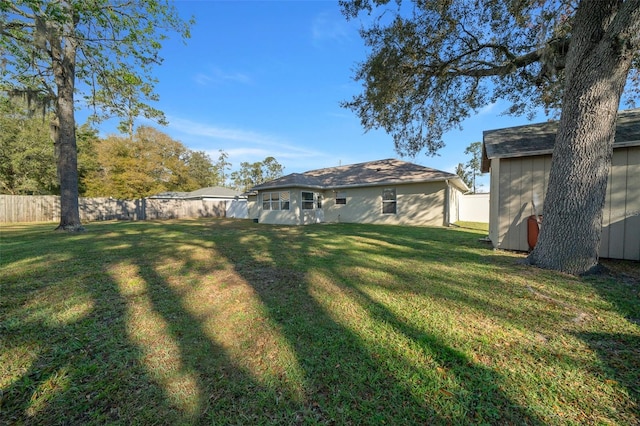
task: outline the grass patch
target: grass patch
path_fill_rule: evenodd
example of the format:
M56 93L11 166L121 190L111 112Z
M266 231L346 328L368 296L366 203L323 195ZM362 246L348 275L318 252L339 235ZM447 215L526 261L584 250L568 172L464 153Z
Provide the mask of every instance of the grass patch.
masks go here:
M489 230L489 223L479 222L458 221L453 225L455 226L466 229L470 230L474 230L488 232Z
M478 241L487 231L469 225L451 229L343 224L298 227L274 226L239 220L93 223L81 235L53 232L51 224L3 226L0 230L0 423L61 424L473 424L639 424L640 389L640 278L638 262L609 262L610 274L582 279L516 264L521 255L496 251Z

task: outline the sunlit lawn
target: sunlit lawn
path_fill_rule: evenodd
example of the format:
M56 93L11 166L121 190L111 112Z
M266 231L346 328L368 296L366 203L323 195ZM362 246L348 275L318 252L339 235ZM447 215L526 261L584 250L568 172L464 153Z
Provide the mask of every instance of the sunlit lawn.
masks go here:
M272 226L237 220L210 219L194 221L93 223L80 236L52 231L56 224L1 226L0 251L0 424L354 424L640 424L640 267L637 262L612 262L613 274L581 279L517 264L520 255L495 251L479 240L487 231L468 224L456 229L417 228L339 224L298 227Z

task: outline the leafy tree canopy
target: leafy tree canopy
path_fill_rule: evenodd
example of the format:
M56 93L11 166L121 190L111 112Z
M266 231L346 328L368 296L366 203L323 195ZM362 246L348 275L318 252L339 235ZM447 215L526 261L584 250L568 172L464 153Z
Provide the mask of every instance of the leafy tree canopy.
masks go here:
M236 190L246 191L252 187L273 179L279 178L283 175L284 167L273 157L269 156L262 161L252 163L246 162L241 162L239 170L232 172L230 177Z
M127 199L141 198L167 191L180 191L187 192L203 187L217 184L218 176L215 168L207 154L200 151L191 151L180 142L151 127L142 126L137 129L132 138L116 136L109 136L94 147L98 166L90 171L82 182L87 187L87 196L108 196Z
M54 156L54 147L51 140L49 124L44 118L50 113L45 112L44 117L37 113L27 102L0 96L0 193L19 195L32 195L55 194L59 193Z
M158 52L169 32L176 32L184 38L189 37L189 24L181 19L172 3L164 0L132 1L122 0L0 0L0 51L3 55L0 70L0 91L27 94L29 99L37 99L40 104L53 104L52 132L56 155L56 165L60 189L60 223L57 229L82 232L78 205L79 187L78 156L75 129L76 91L84 95L86 105L94 105L95 117L116 115L124 119L122 125L132 137L134 117L142 115L163 121L163 114L149 105L149 101L154 101L152 67L163 62Z
M183 22L170 2L154 0L140 2L104 0L76 0L72 1L50 0L0 0L0 47L4 61L1 74L0 87L5 90L21 91L41 99L54 100L58 97L52 59L73 60L77 89L81 91L85 106L95 107L94 119L116 116L123 118L122 129L128 133L132 131L132 120L141 115L164 122L164 114L148 104L158 99L152 88L156 81L152 74L153 67L162 63L159 50L170 32L176 32L187 39L190 35L189 27L192 22ZM65 57L63 52L53 52L70 45L74 47L75 57Z
M357 113L365 130L381 128L393 136L396 148L401 154L414 155L424 149L432 156L443 146L442 135L449 130L459 128L463 120L482 107L502 99L511 102L506 113L533 115L540 107L552 112L559 109L564 88L566 57L573 36L572 29L578 2L571 0L544 1L534 0L484 0L396 2L395 9L391 0L340 0L343 12L350 19L364 12L373 15L372 23L360 32L370 51L368 58L357 66L355 78L363 83L363 92L342 105ZM638 19L638 0L619 1L618 26L624 26L625 20ZM630 104L638 93L640 61L637 52L629 80L626 99ZM618 42L625 44L625 38L638 35L625 33Z
M459 163L456 167L455 173L460 177L467 186L467 187L472 188L473 184L471 173L465 166L463 163Z
M482 152L482 142L473 142L465 149L464 153L471 156L470 160L464 165L469 177L470 182L466 184L470 187L473 193L477 193L477 177L484 175L481 170Z
M218 158L215 163L215 168L218 175L218 185L223 186L227 186L227 171L232 165L228 160L228 154L220 148Z
M356 112L365 129L382 128L392 135L398 152L413 155L423 150L433 155L443 146L442 134L459 126L471 113L488 104L502 99L510 101L509 114L530 114L542 107L553 111L561 110L543 208L544 221L536 247L528 257L528 262L541 267L577 274L585 273L597 265L600 251L603 209L612 155L616 118L621 100L633 101L638 92L640 45L640 0L418 0L408 3L397 0L395 11L390 0L341 0L343 12L349 19L364 13L374 14L372 24L360 31L370 50L368 58L357 67L356 78L364 83L363 93L342 104Z

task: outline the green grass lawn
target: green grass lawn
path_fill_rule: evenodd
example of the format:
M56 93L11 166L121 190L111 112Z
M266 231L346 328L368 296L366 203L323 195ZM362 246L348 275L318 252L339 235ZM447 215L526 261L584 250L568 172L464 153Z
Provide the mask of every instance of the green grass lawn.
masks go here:
M0 248L0 424L340 424L508 424L519 425L612 424L625 425L640 424L640 268L637 262L609 262L610 273L596 277L578 278L517 264L522 255L496 251L479 240L487 230L469 225L448 229L340 224L293 227L256 224L251 221L210 219L186 221L90 223L81 235L53 232L54 224L1 226Z

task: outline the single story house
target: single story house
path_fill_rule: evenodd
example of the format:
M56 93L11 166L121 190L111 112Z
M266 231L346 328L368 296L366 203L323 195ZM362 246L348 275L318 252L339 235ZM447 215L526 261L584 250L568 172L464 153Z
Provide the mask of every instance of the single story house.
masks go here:
M482 172L490 172L490 203L489 236L495 248L523 251L529 250L527 238L528 232L527 222L531 215L541 215L547 188L551 159L557 128L557 121L486 131L483 136ZM603 226L600 256L606 258L640 260L640 109L621 111L618 116L612 161L603 213Z
M191 192L165 192L148 197L148 199L155 200L190 200L194 201L201 200L205 208L211 204L219 205L221 203L225 203L225 217L248 219L247 195L232 189L218 186L202 188Z
M461 194L469 190L460 177L454 174L395 159L381 160L321 169L287 175L252 188L252 195L249 199L249 217L260 222L272 224L293 224L300 225L324 222L337 222L444 226L457 221L458 201Z

